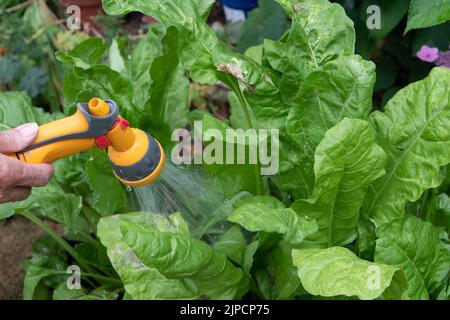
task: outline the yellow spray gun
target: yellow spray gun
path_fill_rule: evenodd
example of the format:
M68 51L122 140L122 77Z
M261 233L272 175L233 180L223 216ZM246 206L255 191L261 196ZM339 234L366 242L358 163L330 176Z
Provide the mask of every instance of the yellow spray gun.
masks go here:
M96 146L101 149L108 148L108 156L115 176L124 184L130 186L141 186L149 184L156 180L163 170L165 159L165 154L160 144L150 135L139 129L130 127L128 121L119 115L119 108L113 100L103 100L99 98L93 98L87 103L78 103L76 113L71 116L45 124L39 127L39 132L35 140L31 145L20 152L10 155L22 161L29 163L50 163L61 158L85 151Z

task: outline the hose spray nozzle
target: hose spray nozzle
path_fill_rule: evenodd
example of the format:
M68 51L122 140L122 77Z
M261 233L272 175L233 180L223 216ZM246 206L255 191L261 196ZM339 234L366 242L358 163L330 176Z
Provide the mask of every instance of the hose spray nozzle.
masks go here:
M35 140L30 146L14 155L20 160L29 163L50 163L61 158L85 151L96 146L100 149L108 148L108 156L115 176L124 184L130 186L143 186L156 180L163 170L165 159L165 154L160 144L152 136L137 128L131 128L127 120L119 116L119 109L115 102L107 99L93 98L87 103L78 103L76 113L71 116L48 123L39 127L39 133Z

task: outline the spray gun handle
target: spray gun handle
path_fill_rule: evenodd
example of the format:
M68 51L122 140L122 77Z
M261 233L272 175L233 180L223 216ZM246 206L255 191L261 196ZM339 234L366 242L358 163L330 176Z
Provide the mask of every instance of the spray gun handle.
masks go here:
M28 147L12 156L16 157L20 160L29 163L50 163L61 158L85 151L96 146L96 139L103 136L115 125L118 118L119 112L118 108L114 101L106 99L107 107L103 104L92 106L94 99L88 104L80 102L77 106L77 112L71 116L48 123L39 127L39 132L34 142ZM104 112L108 106L109 113Z

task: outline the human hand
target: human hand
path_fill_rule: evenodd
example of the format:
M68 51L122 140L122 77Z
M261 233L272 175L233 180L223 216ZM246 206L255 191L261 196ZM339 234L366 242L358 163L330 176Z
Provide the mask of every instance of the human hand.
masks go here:
M7 131L0 132L0 203L4 203L25 200L31 193L32 187L36 187L45 186L50 180L53 174L53 166L49 164L28 164L3 154L19 152L31 144L34 140L38 132L38 125L35 123L29 123Z

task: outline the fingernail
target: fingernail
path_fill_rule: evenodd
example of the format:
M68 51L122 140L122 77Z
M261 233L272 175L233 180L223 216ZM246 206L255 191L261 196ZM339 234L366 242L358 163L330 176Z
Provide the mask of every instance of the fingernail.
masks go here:
M37 123L33 122L35 123L30 123L19 126L17 129L19 131L23 138L27 140L35 138L35 135L36 137L38 131L38 127Z

